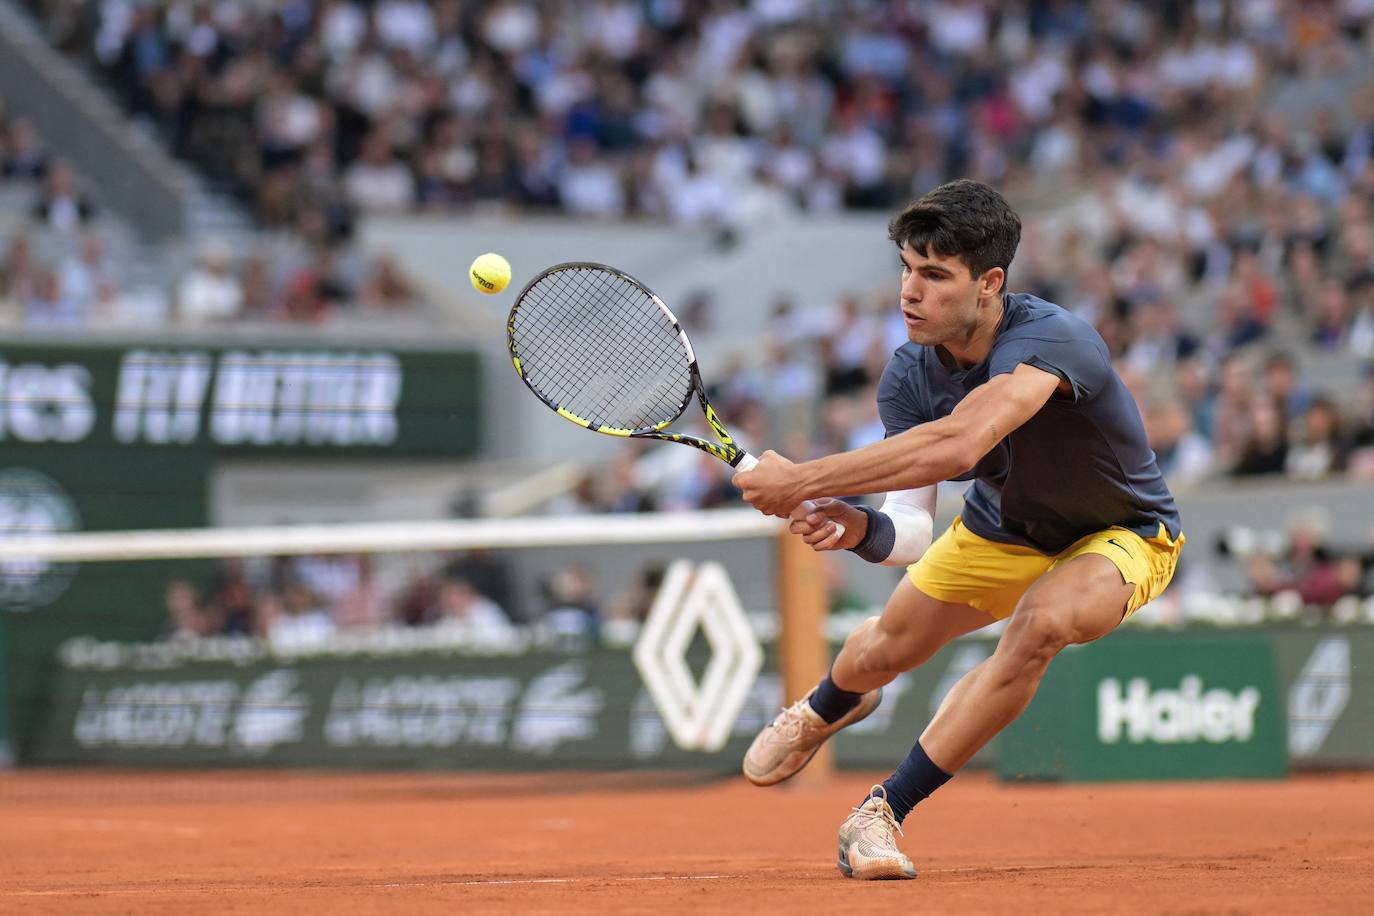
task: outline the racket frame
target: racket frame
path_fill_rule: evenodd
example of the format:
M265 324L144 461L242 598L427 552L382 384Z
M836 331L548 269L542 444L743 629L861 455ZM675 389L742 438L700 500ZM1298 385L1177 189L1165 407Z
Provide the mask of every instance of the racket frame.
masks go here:
M680 323L662 300L642 282L622 270L598 262L573 261L558 264L545 269L526 284L517 297L508 318L507 329L508 350L517 373L527 388L547 406L566 419L589 430L615 437L659 440L690 445L736 467L749 455L734 442L709 402L690 340ZM677 333L688 358L690 386L685 397L672 417L652 426L629 429L598 424L576 414L547 397L535 387L525 373L517 345L515 329L516 320L526 295L534 286L555 273L573 269L595 270L613 274L634 285L652 300ZM665 431L667 427L682 417L692 400L694 393L718 443L690 435Z

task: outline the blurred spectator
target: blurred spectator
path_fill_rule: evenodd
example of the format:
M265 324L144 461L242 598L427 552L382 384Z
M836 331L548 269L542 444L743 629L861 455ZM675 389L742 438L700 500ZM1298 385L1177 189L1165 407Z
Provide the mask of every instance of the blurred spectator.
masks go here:
M199 592L191 582L183 579L176 579L167 583L165 590L165 601L168 614L168 639L194 639L210 637L221 634L222 619L215 608L202 602Z
M1168 300L1151 298L1137 304L1132 312L1134 334L1123 357L1124 365L1142 374L1152 371L1170 371L1178 361L1191 357L1199 348L1200 344L1182 324L1175 304Z
M224 243L210 242L202 246L195 265L182 279L177 289L177 312L179 320L188 324L197 324L226 321L239 317L243 309L244 295L240 284L230 271L230 251Z
M1347 340L1350 352L1356 356L1367 360L1374 359L1374 272L1359 275L1351 281L1352 289L1352 309L1354 313Z
M282 292L280 316L287 321L305 323L318 323L326 320L352 297L336 253L331 249L322 249L308 262L301 265L289 274Z
M1322 613L1344 595L1356 593L1360 586L1362 567L1359 559L1343 552L1334 550L1326 543L1326 525L1319 516L1311 514L1295 518L1290 524L1283 551L1276 557L1259 552L1247 559L1247 568L1254 590L1260 595L1271 596L1284 591L1294 591L1305 605Z
M467 580L446 576L439 584L433 615L438 626L458 627L471 632L477 638L503 637L511 633L511 623L504 610L494 602L483 596Z
M468 583L482 596L503 610L513 622L523 622L527 617L516 604L513 575L509 562L502 552L484 549L476 549L464 553L450 560L444 567L444 575L451 579L460 579Z
M245 562L238 558L230 558L219 562L214 577L210 600L221 620L221 632L227 635L248 635L254 631L255 596L253 587L248 580Z
M625 194L618 175L610 166L598 157L595 144L590 138L573 138L569 146L568 161L558 185L559 200L571 214L599 217L621 216L625 207ZM708 211L715 196L710 188L700 185L692 195L693 207L704 213ZM679 221L684 221L683 215L679 215Z
M108 259L103 238L97 233L89 231L83 234L78 252L63 261L58 274L58 284L64 299L70 302L75 310L83 315L89 314L98 298L103 287L116 286L113 266Z
M7 179L41 181L47 174L51 159L41 144L32 122L25 118L15 118L4 137L3 150L3 163L0 167L0 175Z
M394 258L384 253L377 258L362 285L358 298L361 305L386 311L409 307L415 303L418 298Z
M605 491L608 495L602 505L606 511L614 513L643 512L655 512L656 504L653 494L645 489L637 475L636 461L638 456L636 452L628 449L618 449L610 462L610 467L605 479Z
M22 301L23 319L26 326L47 328L68 327L80 327L87 314L80 304L64 295L58 276L53 270L41 269L36 272L32 286L26 298Z
M69 165L60 160L53 163L46 173L43 190L33 208L34 218L59 233L72 234L93 217L95 209L89 197L78 189L76 176Z
M1252 371L1245 356L1233 355L1222 363L1219 372L1219 381L1215 391L1197 408L1198 428L1213 444L1218 466L1228 469L1234 466L1239 459L1249 434L1251 406L1254 384Z
M279 597L271 593L264 594L260 600L259 609L264 635L275 648L306 648L320 645L337 629L328 608L304 582L290 581L283 586Z
M1290 478L1307 479L1319 479L1345 469L1345 445L1340 416L1335 404L1324 398L1318 398L1311 403L1297 421L1297 432L1285 458L1286 473Z
M667 571L667 566L655 563L643 567L637 576L623 592L610 602L607 615L611 621L630 621L641 623L646 619Z
M1263 367L1263 385L1265 392L1280 405L1285 420L1297 417L1306 411L1315 396L1311 389L1300 381L1298 365L1291 354L1279 351L1271 354L1266 358Z
M1231 472L1234 476L1250 476L1282 473L1285 469L1288 448L1283 416L1279 406L1273 398L1266 395L1258 394L1250 398L1248 416L1249 424L1247 436L1240 448L1239 457Z
M836 310L834 322L820 342L826 372L825 391L826 395L844 395L863 388L870 380L868 370L869 355L878 340L876 324L870 315L865 313L858 298L851 295L842 299Z
M1192 417L1183 402L1175 397L1149 404L1143 417L1149 443L1155 454L1160 468L1172 488L1183 489L1198 483L1212 472L1213 457L1211 445L1193 427Z
M601 614L596 575L590 567L582 564L571 564L560 569L542 583L541 588L546 609L540 619L542 624L562 646L569 648L587 647L595 644L599 637Z
M384 133L379 130L371 133L363 142L360 158L343 174L343 188L347 200L361 210L369 212L399 211L409 208L415 200L415 183L409 168L394 157L390 142Z
M1229 283L1217 299L1214 325L1210 334L1209 348L1215 357L1224 357L1263 338L1267 333L1267 327L1256 315L1244 289L1238 283Z
M1333 351L1342 348L1346 343L1352 312L1349 296L1344 282L1335 278L1328 278L1321 285L1309 322L1311 329L1311 340L1320 349Z
M1349 439L1352 450L1349 459L1351 474L1361 480L1374 480L1374 363L1365 365L1363 386L1355 400Z
M11 237L3 262L0 262L0 297L17 301L27 300L32 294L35 288L40 268L35 258L29 236L23 233L16 233Z

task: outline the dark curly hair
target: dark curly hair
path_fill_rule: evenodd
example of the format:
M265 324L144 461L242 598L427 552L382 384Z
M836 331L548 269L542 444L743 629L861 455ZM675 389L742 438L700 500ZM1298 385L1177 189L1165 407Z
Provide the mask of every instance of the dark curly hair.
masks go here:
M910 204L889 222L889 237L899 248L907 244L925 258L931 252L940 257L958 257L976 278L995 266L1008 270L1019 243L1021 228L1020 218L998 191L983 183L966 179L960 179L942 184Z

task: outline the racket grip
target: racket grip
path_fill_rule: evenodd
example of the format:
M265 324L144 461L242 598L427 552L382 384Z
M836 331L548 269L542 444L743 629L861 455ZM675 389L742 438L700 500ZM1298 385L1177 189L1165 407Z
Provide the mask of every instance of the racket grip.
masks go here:
M739 461L735 466L737 471L748 471L754 468L758 463L758 459L746 452L742 456Z

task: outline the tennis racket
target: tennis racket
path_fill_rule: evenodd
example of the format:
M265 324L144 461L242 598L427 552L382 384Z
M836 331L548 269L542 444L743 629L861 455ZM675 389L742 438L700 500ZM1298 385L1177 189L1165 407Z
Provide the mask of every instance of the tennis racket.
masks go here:
M510 313L507 330L509 352L519 377L541 401L565 419L590 430L617 437L661 440L693 446L743 471L752 468L758 461L736 445L709 402L690 340L667 306L644 284L615 268L591 262L569 262L547 268L522 289ZM718 442L665 430L686 411L695 396Z

